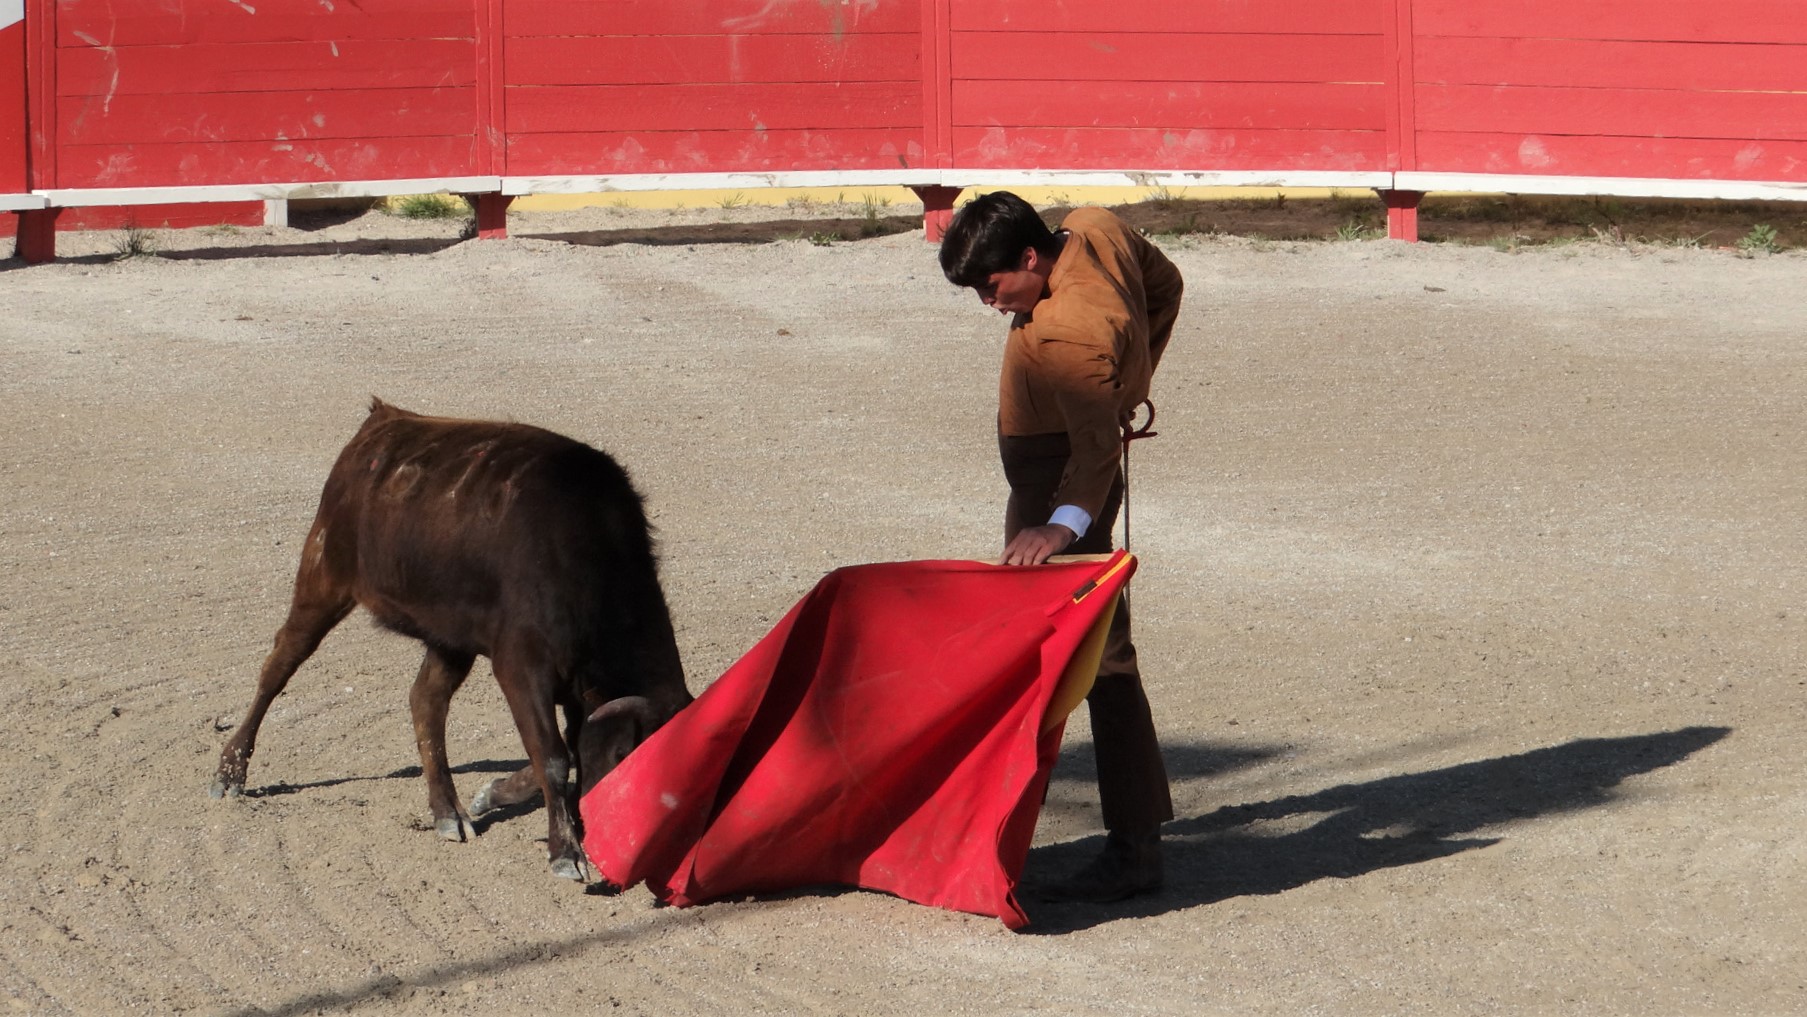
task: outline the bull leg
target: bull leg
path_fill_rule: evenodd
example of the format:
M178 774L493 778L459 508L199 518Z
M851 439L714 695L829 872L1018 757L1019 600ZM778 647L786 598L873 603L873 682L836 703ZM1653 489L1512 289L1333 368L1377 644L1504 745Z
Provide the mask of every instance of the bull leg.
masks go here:
M532 801L541 795L540 779L531 764L504 777L496 779L474 794L469 807L470 815L478 818L496 809ZM565 715L565 743L568 748L578 744L578 736L586 713L576 706L567 703L563 708Z
M451 699L466 678L474 662L474 655L452 651L428 645L419 672L410 692L410 706L415 736L428 791L428 801L438 835L445 840L467 841L475 838L476 832L470 818L459 804L447 757L445 732Z
M214 798L237 797L243 792L247 771L259 729L268 710L300 665L314 652L327 633L349 614L356 604L347 586L334 581L326 570L320 550L324 543L318 527L309 539L297 579L289 614L275 636L274 646L262 665L253 702L241 723L223 749L210 793Z
M507 653L492 657L492 663L543 795L548 814L548 858L553 875L586 882L587 865L580 848L575 822L576 772L570 752L565 744L555 714L554 675L550 667L532 658L538 655Z
M474 794L469 806L469 815L477 819L497 809L534 800L541 795L541 784L535 768L531 764L504 777L497 778Z

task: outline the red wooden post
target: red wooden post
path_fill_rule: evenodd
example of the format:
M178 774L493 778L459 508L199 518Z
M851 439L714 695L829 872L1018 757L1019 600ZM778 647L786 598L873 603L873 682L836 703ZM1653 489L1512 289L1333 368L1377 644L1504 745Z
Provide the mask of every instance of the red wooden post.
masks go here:
M15 240L16 254L29 264L37 264L52 261L56 256L56 219L63 210L60 206L45 209L27 210L18 213L18 230Z
M1418 242L1418 206L1425 192L1406 190L1378 190L1387 209L1388 229L1388 238L1410 242Z
M492 192L465 195L466 200L472 205L476 217L477 239L505 239L507 235L507 210L515 196Z
M952 0L926 0L921 4L922 26L922 80L924 165L944 169L952 166L952 125L951 102L952 83L951 16ZM939 186L913 186L913 190L922 202L924 209L924 237L927 242L939 243L951 219L953 205L962 188Z
M925 240L931 243L939 243L951 221L955 200L963 189L959 187L937 186L915 186L911 188L922 201L924 208L924 230Z
M24 8L16 0L0 0L0 193L23 193L28 190L26 175L26 32L22 17Z

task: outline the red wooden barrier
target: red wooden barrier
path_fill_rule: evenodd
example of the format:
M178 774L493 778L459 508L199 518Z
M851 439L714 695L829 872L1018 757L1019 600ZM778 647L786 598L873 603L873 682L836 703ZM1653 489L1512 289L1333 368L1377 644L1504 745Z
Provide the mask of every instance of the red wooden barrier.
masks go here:
M991 169L1104 169L1254 171L1387 170L1383 17L1389 0L1297 0L1284 4L1252 4L1244 0L1143 0L1137 3L1047 3L1040 0L959 0L952 8L952 109L954 166Z
M0 0L0 209L20 210L27 256L45 256L58 207L448 191L476 197L481 236L502 235L509 197L529 193L774 185L914 186L932 237L964 185L1124 183L1368 186L1384 193L1392 236L1414 239L1416 196L1427 189L1807 199L1807 23L1796 0L1293 0L1281 5L1238 0L704 0L368 0L280 6L226 0L205 6L154 0Z
M1807 182L1807 19L1798 0L1517 0L1511 3L1475 3L1470 0L1412 0L1416 75L1412 81L1417 159L1403 169L1430 175L1410 181L1418 190L1455 183L1455 189L1499 189L1493 175L1569 178L1543 187L1570 193L1601 177L1601 192L1713 197L1712 189L1684 186L1691 181ZM1717 197L1753 193L1726 188ZM1643 185L1611 178L1644 178Z

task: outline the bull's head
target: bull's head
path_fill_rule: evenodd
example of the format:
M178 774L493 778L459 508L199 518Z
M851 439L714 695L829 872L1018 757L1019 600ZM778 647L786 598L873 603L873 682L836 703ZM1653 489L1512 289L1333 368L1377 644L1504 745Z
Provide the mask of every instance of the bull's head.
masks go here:
M579 730L577 750L580 796L587 793L625 758L629 752L648 737L676 712L676 708L663 705L646 696L627 696L608 701L590 713Z

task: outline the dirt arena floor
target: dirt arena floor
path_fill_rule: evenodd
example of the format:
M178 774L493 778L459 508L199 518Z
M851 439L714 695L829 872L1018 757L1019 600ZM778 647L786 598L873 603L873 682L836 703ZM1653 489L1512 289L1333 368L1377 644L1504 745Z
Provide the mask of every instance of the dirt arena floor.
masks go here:
M1139 643L1175 788L1166 892L1114 906L1030 904L1031 928L831 888L688 909L656 908L644 888L602 897L546 873L541 813L514 814L460 845L432 834L405 704L419 651L354 615L300 673L264 727L245 800L211 801L206 787L279 620L321 480L373 394L423 412L532 421L603 446L627 465L650 500L691 685L704 688L828 570L855 562L995 555L1003 490L991 430L1003 321L942 280L920 235L712 243L704 213L594 211L515 216L510 241L456 243L456 224L363 216L317 228L192 231L155 237L163 257L117 260L114 234L64 238L58 264L0 263L0 670L0 796L14 807L0 846L0 1011L23 1014L711 1014L1788 1015L1807 1012L1807 396L1807 255L1585 244L1538 250L1190 237L1162 241L1189 279L1189 305L1155 385L1160 438L1136 445L1132 479ZM1084 717L1073 722L1028 867L1063 872L1101 842ZM524 758L498 691L481 664L452 710L451 753L464 795ZM643 229L639 242L598 244L594 234Z

